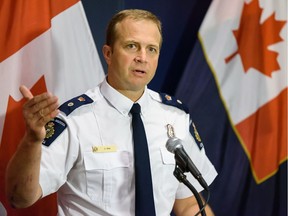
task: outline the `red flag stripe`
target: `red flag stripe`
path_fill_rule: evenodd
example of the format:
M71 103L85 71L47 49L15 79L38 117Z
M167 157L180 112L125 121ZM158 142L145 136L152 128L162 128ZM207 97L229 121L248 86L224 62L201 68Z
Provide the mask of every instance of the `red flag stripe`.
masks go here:
M48 1L30 0L16 0L14 1L2 1L0 6L0 24L1 28L0 41L0 62L1 62L16 52L32 40L37 37L50 28L51 24L51 19L55 16L76 3L80 0L52 0Z
M275 174L278 169L279 164L287 159L287 96L288 92L286 87L279 95L279 96L269 102L263 106L255 113L235 126L237 129L244 148L250 160L254 176L258 183L260 183L264 181L272 175Z

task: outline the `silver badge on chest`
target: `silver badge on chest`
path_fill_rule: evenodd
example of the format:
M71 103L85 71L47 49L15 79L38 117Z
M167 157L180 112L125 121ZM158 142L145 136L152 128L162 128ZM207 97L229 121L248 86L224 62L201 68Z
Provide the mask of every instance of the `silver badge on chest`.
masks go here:
M175 137L175 134L173 126L169 124L167 124L167 132L168 138L171 138Z

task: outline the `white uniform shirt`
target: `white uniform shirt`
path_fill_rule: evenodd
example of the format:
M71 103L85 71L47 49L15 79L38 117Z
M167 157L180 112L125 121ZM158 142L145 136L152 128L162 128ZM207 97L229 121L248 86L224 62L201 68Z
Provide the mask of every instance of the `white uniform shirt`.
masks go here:
M115 90L104 80L99 86L85 93L94 101L79 107L67 116L62 112L59 116L68 126L48 147L43 144L40 174L40 182L44 197L58 190L58 215L112 215L131 216L135 215L135 199L133 142L131 122L132 118L129 112L133 104L132 101ZM176 136L184 141L184 147L208 184L212 182L217 174L214 167L206 156L204 148L199 149L189 131L190 117L181 109L162 103L159 94L146 88L144 94L137 102L141 105L142 117L147 137L150 156L155 206L157 216L165 216L170 215L175 199L185 198L194 194L182 183L177 180L173 174L175 167L174 155L167 151L165 146L168 139L167 130L167 124L172 125ZM187 179L199 192L202 188L191 174L187 172ZM74 106L70 102L69 106Z

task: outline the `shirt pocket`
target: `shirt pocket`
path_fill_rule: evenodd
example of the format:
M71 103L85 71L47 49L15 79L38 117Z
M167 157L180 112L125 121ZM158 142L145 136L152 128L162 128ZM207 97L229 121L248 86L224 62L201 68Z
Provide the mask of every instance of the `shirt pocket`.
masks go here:
M130 154L125 151L118 151L120 152L98 153L88 152L84 153L84 163L86 176L87 192L88 195L91 199L100 203L104 203L108 204L114 202L121 201L124 195L128 195L128 189L129 183L131 179L131 175L129 167L131 167L131 161Z
M175 161L174 154L173 154L166 149L165 147L161 147L160 150L161 154L162 162L164 165L174 165L175 167Z
M160 176L160 183L159 187L161 191L162 196L166 198L164 199L174 199L175 194L178 187L178 181L173 174L173 173L175 169L175 163L174 154L170 153L165 147L161 147L160 149L161 157L161 172L159 172Z

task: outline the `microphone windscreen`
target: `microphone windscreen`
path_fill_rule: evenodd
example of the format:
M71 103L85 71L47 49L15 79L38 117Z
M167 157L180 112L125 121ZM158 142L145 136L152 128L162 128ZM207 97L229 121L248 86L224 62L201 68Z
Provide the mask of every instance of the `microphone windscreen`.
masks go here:
M182 148L183 146L180 139L175 137L171 137L173 138L169 138L166 143L166 147L169 152L174 153L174 151L178 148Z

